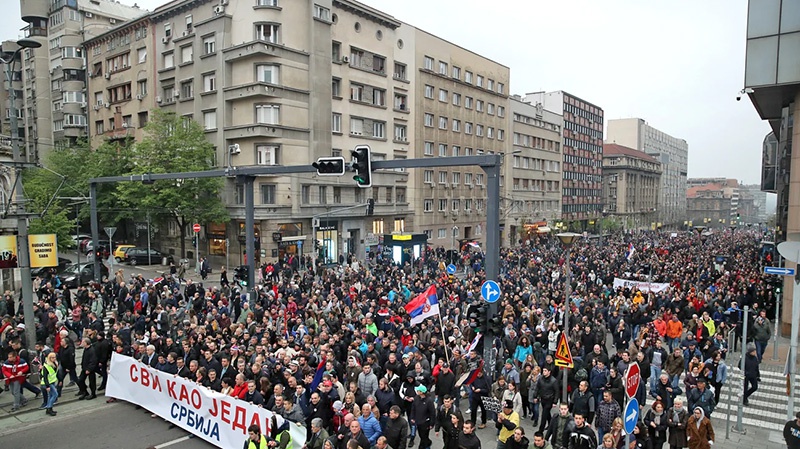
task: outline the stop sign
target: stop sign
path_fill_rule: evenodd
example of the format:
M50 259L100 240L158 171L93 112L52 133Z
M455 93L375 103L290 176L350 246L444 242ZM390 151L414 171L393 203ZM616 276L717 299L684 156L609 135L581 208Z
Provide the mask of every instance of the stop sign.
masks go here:
M196 222L193 226L193 230L195 233L199 233L201 230L201 225L197 223Z
M625 388L628 398L632 398L636 395L641 379L639 366L637 362L632 362L629 366L626 372L625 377Z

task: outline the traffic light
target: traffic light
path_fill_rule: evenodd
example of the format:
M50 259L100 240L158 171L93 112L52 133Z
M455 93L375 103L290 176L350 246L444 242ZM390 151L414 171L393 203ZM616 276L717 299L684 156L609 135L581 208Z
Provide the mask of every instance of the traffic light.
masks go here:
M235 268L235 279L238 279L243 287L247 287L249 284L249 271L248 266L242 265Z
M371 160L370 147L365 145L358 145L352 152L352 167L356 174L353 178L360 188L368 188L372 186L371 177Z
M367 206L366 213L367 216L372 216L374 213L374 206L375 202L373 198L369 198L367 202Z
M192 246L197 246L197 238L198 237L194 236L192 238Z
M327 157L323 158L320 158L311 165L316 168L318 176L342 176L345 172L345 161L343 157Z
M488 326L492 331L495 336L502 335L503 333L503 323L502 316L498 313L488 319Z

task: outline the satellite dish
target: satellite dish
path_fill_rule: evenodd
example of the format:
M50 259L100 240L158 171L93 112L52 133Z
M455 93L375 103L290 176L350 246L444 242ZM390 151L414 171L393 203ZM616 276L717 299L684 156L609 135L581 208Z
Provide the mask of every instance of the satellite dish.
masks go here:
M783 242L777 245L777 249L781 256L787 260L797 263L800 258L800 242Z

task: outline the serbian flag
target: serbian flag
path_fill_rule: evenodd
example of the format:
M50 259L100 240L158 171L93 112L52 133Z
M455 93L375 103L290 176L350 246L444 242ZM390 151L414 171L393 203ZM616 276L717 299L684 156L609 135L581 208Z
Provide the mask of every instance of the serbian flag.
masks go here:
M626 258L629 262L631 258L632 258L636 250L632 242L631 244L630 242L629 246Z
M477 347L482 335L481 333L477 333L475 337L472 341L467 349L467 353L473 350Z
M481 359L476 369L472 370L472 371L461 376L456 383L456 387L459 387L463 385L469 385L475 381L478 376L478 373L482 370L485 362Z
M310 391L315 391L323 379L323 375L325 370L326 362L326 358L323 358L319 364L317 368L313 379L310 386Z
M410 323L412 326L420 323L429 317L439 315L439 306L435 284L429 287L421 294L416 297L404 306L411 319Z

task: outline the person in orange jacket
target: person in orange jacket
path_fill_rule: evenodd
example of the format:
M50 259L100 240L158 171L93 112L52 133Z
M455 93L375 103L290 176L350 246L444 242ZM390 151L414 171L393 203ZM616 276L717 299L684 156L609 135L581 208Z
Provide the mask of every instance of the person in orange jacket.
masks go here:
M671 320L666 323L666 333L667 341L670 351L679 345L683 332L683 324L679 319L677 315L673 315Z

